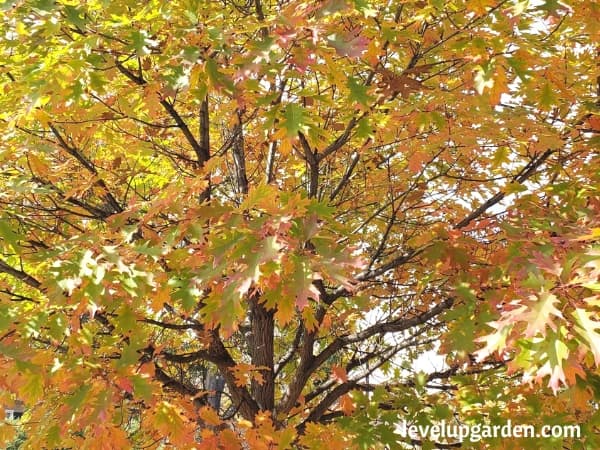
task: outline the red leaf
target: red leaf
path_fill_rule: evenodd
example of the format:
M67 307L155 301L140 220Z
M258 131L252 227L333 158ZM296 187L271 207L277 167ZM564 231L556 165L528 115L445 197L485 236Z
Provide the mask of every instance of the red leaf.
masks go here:
M356 58L361 56L367 49L370 41L366 37L358 35L359 36L333 34L328 37L329 43L335 48L337 53L341 56L346 56Z
M125 377L122 377L115 380L115 383L119 388L128 393L132 393L133 391L133 384L129 378Z

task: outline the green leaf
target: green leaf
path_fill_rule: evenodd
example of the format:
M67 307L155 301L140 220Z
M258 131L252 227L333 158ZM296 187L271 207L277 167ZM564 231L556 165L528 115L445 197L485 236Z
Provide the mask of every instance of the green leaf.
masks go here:
M163 250L162 246L154 246L148 241L140 245L135 246L135 250L140 253L145 255L157 257L161 256L163 254Z
M132 47L136 52L139 57L144 56L150 54L150 48L155 42L149 38L148 33L144 30L135 30L131 32L130 38L132 42Z
M506 194L511 194L523 192L527 191L527 187L523 184L516 182L511 182L506 186L505 190Z
M354 77L348 77L347 84L350 91L350 99L363 105L366 106L370 103L371 97L367 93L367 86L360 82Z
M360 119L356 127L356 136L363 139L368 138L373 138L375 130L367 117L362 117L364 118Z
M89 385L82 385L75 390L72 395L71 395L65 399L65 403L71 408L71 412L73 413L82 405L83 405L87 397L87 395L90 390L91 386Z
M10 223L7 219L0 218L0 238L10 245L15 251L18 247L17 242L22 237L14 231Z
M500 167L503 163L509 162L510 152L510 148L506 146L500 146L496 151L493 158L492 163L493 161L492 167L496 168Z
M353 0L356 9L361 12L366 18L371 17L376 17L378 12L375 6L372 1L366 0Z
M150 400L153 394L153 390L152 386L146 379L141 376L136 374L130 378L133 385L134 395L144 400Z
M506 60L510 66L514 71L515 75L522 81L526 81L530 76L530 71L528 62L522 58L517 56L512 57L508 57Z
M557 104L557 99L555 91L551 84L549 82L545 82L542 87L540 92L539 103L541 107L545 109L549 109L553 107L553 106Z
M12 313L12 308L5 304L0 304L0 330L6 330L13 322L14 321Z
M595 314L590 311L585 310L581 308L575 308L574 316L579 326L576 327L576 330L584 340L586 345L589 347L593 354L596 366L600 368L600 332L600 321L594 319Z
M36 371L27 370L23 372L24 383L21 386L19 390L20 395L23 401L34 404L44 397L44 382L42 374Z
M235 89L233 82L225 75L219 71L218 66L215 60L211 58L207 58L205 65L206 73L210 82L212 86L219 90L223 88L225 89L227 93L232 94Z
M49 12L53 11L56 6L55 0L35 0L32 6L37 9L42 11Z
M200 292L197 288L187 285L182 286L173 293L172 298L176 300L180 300L182 306L185 311L191 311L198 303Z
M129 332L136 329L137 325L137 319L134 311L128 304L124 304L119 310L119 314L117 315L116 322L118 329L124 332Z
M139 360L140 356L138 352L139 348L136 344L128 344L123 348L121 352L121 356L117 362L117 367L121 368L133 365Z
M288 137L296 137L300 131L302 131L304 126L305 116L304 109L300 105L293 103L289 103L286 107L284 115L285 120L284 125Z
M85 11L84 11L79 8L69 5L65 5L64 9L67 20L81 30L85 29L87 22L85 15Z
M186 46L183 50L183 56L186 61L193 63L197 62L200 57L201 53L199 48L196 46Z

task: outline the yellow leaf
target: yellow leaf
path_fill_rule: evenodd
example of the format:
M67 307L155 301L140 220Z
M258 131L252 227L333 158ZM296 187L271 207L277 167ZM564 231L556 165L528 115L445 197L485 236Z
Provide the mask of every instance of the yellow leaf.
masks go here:
M466 4L468 10L472 11L479 15L483 15L487 12L488 8L495 6L496 0L469 0Z
M188 427L181 415L179 410L173 405L168 402L164 401L156 405L151 421L153 426L159 433L162 437L168 437L170 442L180 448L184 447L189 449L188 445L193 441L193 424Z
M30 166L33 171L34 175L43 177L48 174L48 166L34 153L30 153L27 155L28 161Z
M209 407L203 407L199 409L198 414L199 418L207 425L212 426L219 426L222 422L217 413L213 408Z
M44 110L40 108L34 108L31 114L34 119L38 120L41 124L46 125L50 122L50 117L48 113Z
M506 75L506 72L502 66L498 66L496 70L495 75L493 80L493 84L490 90L489 97L490 106L494 106L500 103L501 97L502 94L508 92L508 79Z
M585 235L579 236L575 239L578 241L592 240L596 240L600 238L600 228L592 228L589 233Z

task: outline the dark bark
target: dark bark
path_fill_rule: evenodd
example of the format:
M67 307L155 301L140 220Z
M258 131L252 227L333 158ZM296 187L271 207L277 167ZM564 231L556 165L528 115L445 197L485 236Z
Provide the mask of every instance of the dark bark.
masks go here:
M234 139L232 147L232 152L234 164L234 172L238 194L244 195L248 193L248 181L246 172L245 157L245 150L243 130L240 116L239 118L238 116L239 122L235 127L233 132L234 136Z
M264 305L259 303L258 299L255 295L250 301L251 313L251 329L250 348L251 360L253 365L261 368L260 373L264 381L253 380L251 386L251 390L254 397L259 406L263 410L273 410L274 404L274 311L265 309Z

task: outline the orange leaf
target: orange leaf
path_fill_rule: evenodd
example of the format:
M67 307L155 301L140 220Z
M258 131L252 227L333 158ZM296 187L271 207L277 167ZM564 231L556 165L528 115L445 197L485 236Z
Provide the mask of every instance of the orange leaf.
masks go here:
M224 429L219 435L221 446L222 450L237 450L243 447L240 441L232 429Z
M413 173L417 173L421 171L424 165L428 160L429 158L427 154L419 151L415 151L410 157L408 161L408 166L409 170Z
M593 116L589 117L588 122L589 123L592 130L596 131L600 131L600 115L591 115Z
M346 370L342 367L336 365L332 367L332 375L333 379L337 381L342 383L347 382L348 379Z
M489 92L489 101L491 106L494 106L500 103L501 95L509 91L508 84L508 80L505 70L501 66L497 67L494 79L494 83Z
M339 401L340 407L344 414L348 416L352 414L353 413L355 409L355 405L352 399L349 394L346 394L341 397Z
M188 448L188 445L194 440L193 435L193 424L188 425L180 413L181 411L169 402L163 401L155 407L152 417L152 426L164 437L168 437L170 442L180 448L183 447Z
M48 173L48 168L47 164L42 161L38 156L33 153L28 153L28 161L33 171L36 176L46 176Z
M205 406L199 409L198 414L199 418L207 425L212 426L219 426L222 422L217 413L213 408Z

